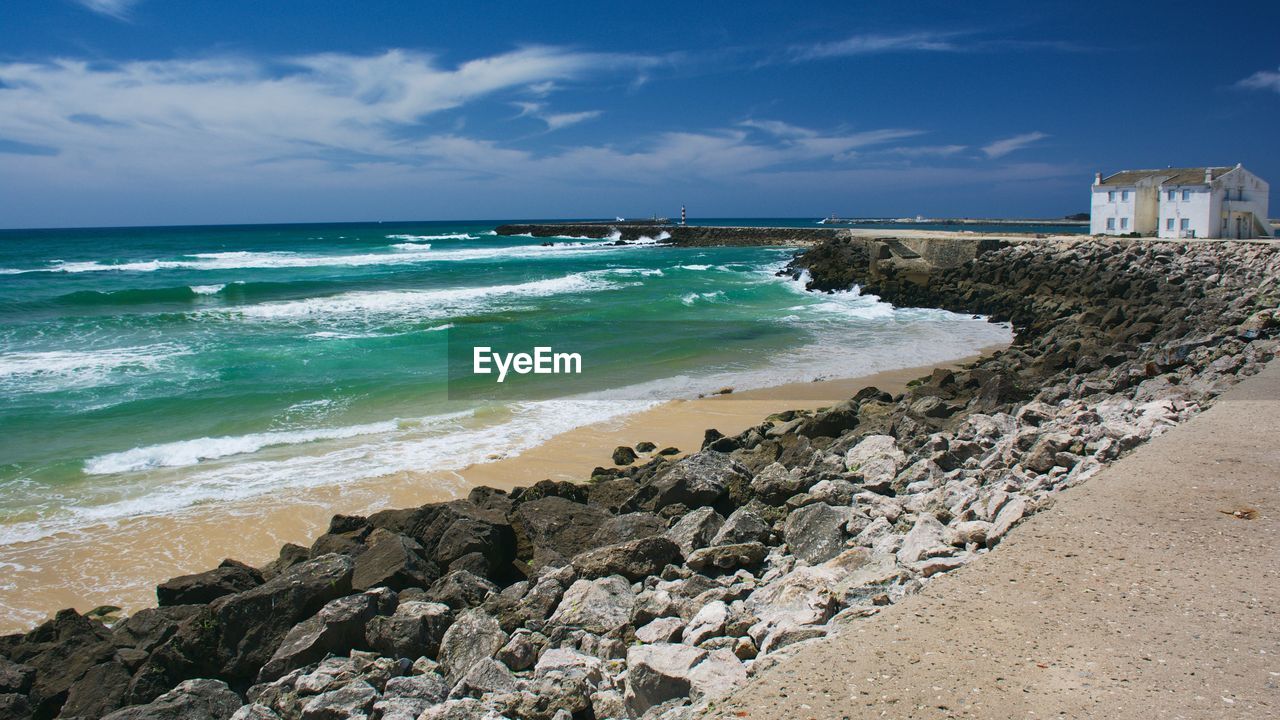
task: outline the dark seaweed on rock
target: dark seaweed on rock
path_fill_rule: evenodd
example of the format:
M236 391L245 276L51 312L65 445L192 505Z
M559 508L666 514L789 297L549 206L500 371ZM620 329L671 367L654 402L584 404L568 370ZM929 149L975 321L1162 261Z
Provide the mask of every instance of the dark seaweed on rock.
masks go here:
M375 718L681 718L723 696L796 645L821 637L991 550L1018 521L1137 445L1201 410L1236 379L1257 372L1276 352L1278 256L1270 244L1129 240L888 242L837 238L799 255L786 272L809 277L811 290L846 290L854 286L894 303L976 313L1014 324L1015 345L957 370L936 370L896 397L872 388L820 412L783 412L733 437L709 430L703 450L681 459L663 455L624 467L598 468L588 484L544 481L510 492L478 487L466 499L362 516L337 516L311 547L285 546L277 560L258 570L229 560L219 568L170 580L157 588L159 605L112 625L67 610L29 633L0 638L0 718Z

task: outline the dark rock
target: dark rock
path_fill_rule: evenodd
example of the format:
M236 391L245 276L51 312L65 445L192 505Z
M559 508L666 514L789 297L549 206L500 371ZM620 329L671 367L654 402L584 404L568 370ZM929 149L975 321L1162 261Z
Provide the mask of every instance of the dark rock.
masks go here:
M625 446L617 446L613 452L611 458L614 464L620 466L625 466L633 464L638 456L632 448Z
M498 587L486 579L464 570L451 572L436 582L422 597L426 601L444 604L455 610L461 610L481 605L489 595L499 591Z
M262 584L264 578L258 571L242 564L225 560L222 565L212 570L201 573L177 577L160 584L156 590L158 605L163 606L205 604L223 596L245 591Z
M687 557L686 564L695 571L702 572L718 571L723 572L730 572L739 568L750 568L760 565L766 554L766 547L760 542L749 542L744 544L709 547L695 551Z
M311 552L309 548L291 543L287 543L281 547L277 558L262 569L263 580L274 577L291 567L311 558Z
M659 573L665 565L680 557L679 546L664 536L651 536L627 542L606 546L574 556L573 567L582 578L593 578L619 574L633 581Z
M690 508L713 505L729 494L732 488L745 486L750 480L747 471L723 453L704 451L678 461L663 472L651 483L640 488L623 508L631 510L653 510L676 504L682 504Z
M36 717L55 717L62 706L71 687L94 667L112 659L115 649L108 630L100 623L80 615L73 610L62 610L53 618L25 635L9 652L9 661L35 669L29 692L29 703Z
M291 670L319 661L329 654L347 654L351 649L365 649L365 626L374 617L387 614L395 610L396 600L395 593L385 587L358 594L332 600L314 616L296 625L287 633L277 649L258 674L258 682L271 682Z
M99 718L119 708L124 705L131 679L131 672L118 661L113 660L95 666L83 675L69 690L66 701L59 712L59 718Z
M301 716L302 720L348 720L368 717L378 696L377 690L364 680L357 680L340 688L319 694L307 701L303 708Z
M411 538L378 527L368 538L366 550L358 556L355 562L352 580L352 589L361 590L382 586L397 590L409 587L427 587L440 576L438 567L422 558L423 547Z
M239 679L252 678L274 653L287 633L294 625L315 614L330 601L350 593L354 562L349 556L331 554L318 557L295 566L264 584L247 591L221 599L212 609L216 619L218 648L224 677Z
M372 618L365 629L365 638L370 648L386 656L414 659L424 656L434 658L438 655L440 643L453 618L453 612L447 605L429 602L407 601L400 604L392 615L383 615Z
M589 491L588 504L599 506L611 512L617 512L625 502L629 498L635 493L639 486L637 482L629 478L613 478L593 484Z
M242 704L241 700L223 681L208 679L195 679L182 682L178 686L147 704L127 707L105 716L102 720L228 720Z
M600 546L621 543L662 534L667 531L667 523L661 518L651 513L641 512L635 512L621 515L607 519L592 537L591 542L592 546Z
M695 550L705 547L710 544L712 539L722 526L725 520L713 509L704 507L688 512L668 530L667 536L675 542L680 549L682 555L687 556Z
M772 533L770 525L756 512L750 506L738 508L728 517L710 543L710 545L730 545L753 542L767 542Z
M182 622L191 617L199 611L199 607L195 605L176 605L178 606L142 609L114 627L112 631L112 641L119 647L137 648L148 652L162 644L174 634Z
M8 694L12 693L25 694L29 692L36 672L34 668L13 662L0 655L0 694Z
M656 449L656 445L654 443L647 441L643 441L636 444L635 449L639 452L646 453L651 452Z
M669 456L676 455L680 453L679 449L673 446L669 446L662 449L658 451L658 455L663 456Z
M32 708L26 696L18 693L5 693L0 695L0 720L29 720L32 716Z
M521 538L520 558L533 558L533 548L540 548L552 551L562 557L568 558L584 550L591 549L594 535L610 516L608 512L597 506L583 504L558 497L547 497L521 504L513 514L513 524Z

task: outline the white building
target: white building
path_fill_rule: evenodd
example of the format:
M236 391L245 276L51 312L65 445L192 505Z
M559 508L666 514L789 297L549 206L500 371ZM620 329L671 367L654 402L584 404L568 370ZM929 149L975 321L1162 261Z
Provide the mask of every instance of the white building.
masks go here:
M1091 233L1111 235L1157 235L1162 238L1242 238L1273 237L1272 228L1268 219L1269 185L1238 164L1234 167L1168 168L1160 170L1122 171L1104 178L1100 173L1096 174L1092 189L1091 210Z

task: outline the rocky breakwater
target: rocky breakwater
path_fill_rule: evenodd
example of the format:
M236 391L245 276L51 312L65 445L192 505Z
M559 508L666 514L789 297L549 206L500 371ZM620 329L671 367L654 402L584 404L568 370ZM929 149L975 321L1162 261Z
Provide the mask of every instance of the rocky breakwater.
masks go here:
M638 464L597 470L587 484L544 482L509 492L477 487L466 499L362 517L338 516L310 547L289 545L265 568L227 561L220 568L167 581L157 591L159 607L107 622L68 610L28 633L0 638L0 718L467 719L686 718L720 698L778 659L919 589L933 577L991 553L1019 521L1132 448L1202 410L1225 388L1274 357L1280 258L1269 244L1084 241L988 245L963 262L929 268L925 285L905 278L890 257L871 273L866 242L833 242L799 256L790 271L827 290L858 283L895 302L977 312L1015 323L1015 346L958 370L937 370L896 397L871 387L824 411L779 414L732 438L710 430L700 451L679 459L644 451Z
M495 231L499 236L526 235L539 238L577 237L599 239L611 239L620 244L653 241L680 246L809 246L849 233L831 228L737 227L686 226L653 224L558 223L554 224L524 224L499 226Z

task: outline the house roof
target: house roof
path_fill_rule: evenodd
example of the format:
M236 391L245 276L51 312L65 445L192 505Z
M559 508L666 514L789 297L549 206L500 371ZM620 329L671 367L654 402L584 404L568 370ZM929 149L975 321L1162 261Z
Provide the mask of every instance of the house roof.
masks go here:
M1206 170L1212 170L1213 177L1217 178L1235 168L1229 167L1194 167L1190 168L1170 168L1146 170L1128 170L1115 173L1103 179L1100 185L1121 186L1131 186L1142 180L1156 178L1160 184L1171 185L1191 185L1204 184L1204 178Z

